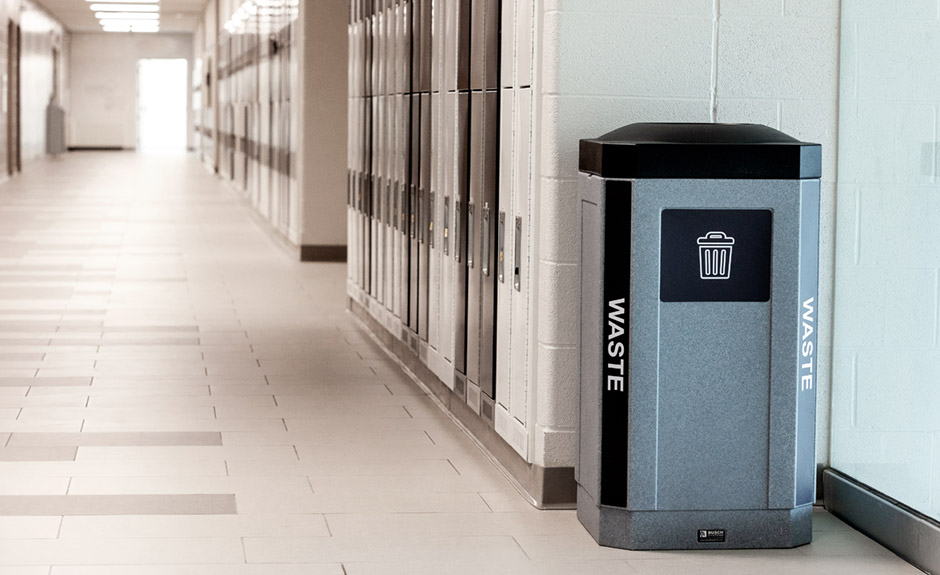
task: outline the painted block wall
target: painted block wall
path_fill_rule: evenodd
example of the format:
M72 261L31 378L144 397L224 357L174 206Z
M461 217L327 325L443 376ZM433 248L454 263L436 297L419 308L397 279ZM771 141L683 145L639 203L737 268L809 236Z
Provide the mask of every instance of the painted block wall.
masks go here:
M132 149L136 148L137 100L137 60L144 58L174 58L187 59L192 67L193 49L193 36L189 34L131 34L75 33L71 35L71 51L69 65L71 73L71 104L69 145L80 147L117 147ZM187 105L190 110L187 133L192 140L192 120L191 105Z
M910 1L897 6L870 0L852 0L843 3L838 212L832 423L832 467L936 519L940 519L940 366L940 294L940 248L937 243L937 224L939 220L940 120L940 76L934 56L940 49L940 24L937 1Z
M531 300L538 306L535 342L537 413L535 425L535 463L547 466L573 465L576 433L575 397L578 380L579 287L578 236L578 141L635 122L749 122L766 124L803 140L823 144L823 202L821 220L820 318L832 315L832 261L836 154L840 7L838 0L720 0L687 2L676 0L545 0L541 4L541 31L537 111L541 129L537 156L539 175L535 202L538 225L537 278ZM828 462L828 412L831 322L823 320L820 325L817 461Z

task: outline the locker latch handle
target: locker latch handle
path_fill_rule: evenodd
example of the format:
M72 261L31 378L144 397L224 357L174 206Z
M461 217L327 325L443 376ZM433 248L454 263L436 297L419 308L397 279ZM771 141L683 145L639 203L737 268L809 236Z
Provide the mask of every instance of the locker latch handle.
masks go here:
M485 203L482 211L482 228L482 244L482 271L485 277L490 277L490 208L488 203Z
M435 193L431 192L429 196L429 204L428 227L428 235L429 247L434 250L435 246L434 224L435 212Z
M498 216L497 247L498 251L497 256L497 269L498 281L501 283L505 283L505 267L504 263L505 253L505 212L501 210Z
M443 229L443 251L444 255L449 255L449 234L450 212L450 196L445 194L444 199Z
M475 217L475 204L471 201L468 206L467 242L468 249L467 264L469 268L473 269L475 263L474 259L475 243L474 245L475 223L474 221Z
M521 291L521 274L522 230L522 218L517 216L515 219L514 266L514 279L513 286L517 291Z
M455 201L455 209L454 232L455 260L457 263L461 262L460 228L461 216L461 200L458 196Z

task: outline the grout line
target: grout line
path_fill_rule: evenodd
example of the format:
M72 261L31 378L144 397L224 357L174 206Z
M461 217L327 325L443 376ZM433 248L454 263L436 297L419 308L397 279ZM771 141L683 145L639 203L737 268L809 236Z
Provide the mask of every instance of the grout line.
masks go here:
M285 418L281 418L282 423L284 427L285 431L290 431L287 425L286 420Z
M446 459L446 460L451 466L458 475L458 476L462 475L459 470L450 458Z
M408 410L406 406L402 405L402 409L408 414L409 418L414 419L414 417Z
M213 406L213 409L214 419L218 419L217 412L217 407L215 406Z
M295 455L298 461L302 460L301 459L296 445L292 445Z
M245 543L245 537L241 537L240 539L243 552L243 557L245 564L248 564L247 553L247 551Z
M308 485L311 489L311 493L316 494L316 490L313 486L310 476L309 475L306 477ZM324 518L325 520L325 516L324 514Z
M389 384L383 384L386 389L388 390L389 394L393 396L395 395L391 389L388 385Z
M525 557L530 560L532 559L519 542L513 534L512 539L516 544Z
M341 563L341 567L343 575L348 575L348 573L344 564Z
M490 513L494 512L492 508L482 495L482 493L478 492L477 493L477 494L483 502L484 504L488 509Z
M226 473L226 477L230 477L230 473L227 459L225 460L224 461L224 465Z
M70 493L71 483L73 479L72 477L69 477L67 485L66 494L67 495L71 494Z
M271 396L276 407L279 407L278 401L277 400L276 395L273 395Z
M64 522L64 516L60 516L60 522L57 531L56 539L59 539L61 536L62 529ZM52 568L53 567L50 567L50 573Z

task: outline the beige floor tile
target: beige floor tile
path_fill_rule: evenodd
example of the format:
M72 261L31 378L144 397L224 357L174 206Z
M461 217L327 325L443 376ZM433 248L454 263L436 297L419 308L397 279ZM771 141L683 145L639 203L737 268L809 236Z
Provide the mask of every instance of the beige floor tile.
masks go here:
M475 558L485 557L487 561L498 562L518 561L526 558L512 537L500 536L466 537L418 536L390 535L377 539L365 539L358 537L305 538L248 538L244 540L248 563L356 562L378 562L393 564L397 562L418 560L448 562L458 564L473 562Z
M244 554L241 541L234 538L201 538L192 540L180 539L114 539L107 545L88 545L86 541L78 539L44 540L0 540L0 565L134 565L145 564L158 565L216 563L240 564L244 562Z
M90 540L124 538L193 538L216 537L329 537L330 533L323 516L316 514L241 514L235 515L196 515L174 516L170 515L118 516L71 516L63 517L59 537ZM56 519L53 536L60 525Z
M108 566L104 565L82 566L56 566L52 568L51 575L346 575L341 564L319 564L249 565L226 564L220 565L120 565ZM34 575L26 572L22 575ZM44 570L41 575L47 575Z

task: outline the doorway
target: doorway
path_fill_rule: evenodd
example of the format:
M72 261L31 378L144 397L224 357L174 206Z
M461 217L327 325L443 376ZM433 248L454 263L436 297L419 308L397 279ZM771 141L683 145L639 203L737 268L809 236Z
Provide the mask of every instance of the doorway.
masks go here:
M139 151L154 152L185 152L187 148L187 86L188 64L186 59L140 59L138 63L138 116L137 147Z

